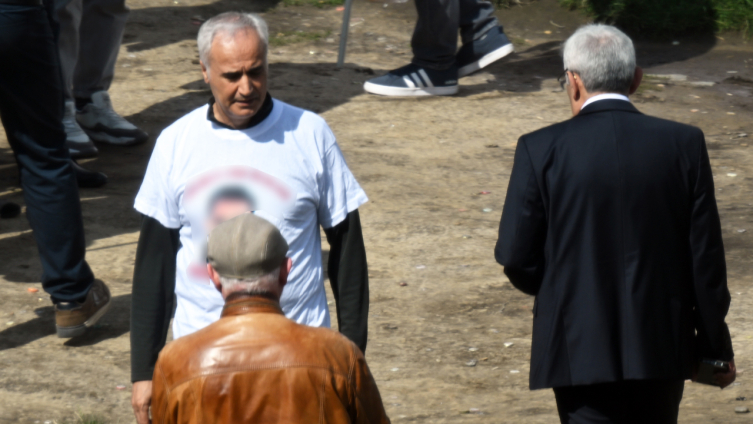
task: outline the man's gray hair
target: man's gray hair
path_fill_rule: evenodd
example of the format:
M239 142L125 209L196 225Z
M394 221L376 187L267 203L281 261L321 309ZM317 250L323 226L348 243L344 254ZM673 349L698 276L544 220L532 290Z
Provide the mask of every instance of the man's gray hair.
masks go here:
M253 279L240 279L224 277L220 275L220 281L223 293L227 294L239 292L255 295L272 293L276 292L279 282L280 268L277 269L269 273Z
M635 51L632 40L620 30L612 26L600 24L590 24L582 27L569 37L564 46L563 56L565 69L577 73L580 77L586 89L590 93L602 92L627 93L632 83L636 66Z
M203 23L198 32L197 41L200 59L209 68L209 59L211 47L214 39L217 34L221 32L229 36L235 35L239 30L251 29L255 31L258 35L264 48L265 62L268 49L268 28L266 23L262 18L255 14L238 12L225 12L209 19Z

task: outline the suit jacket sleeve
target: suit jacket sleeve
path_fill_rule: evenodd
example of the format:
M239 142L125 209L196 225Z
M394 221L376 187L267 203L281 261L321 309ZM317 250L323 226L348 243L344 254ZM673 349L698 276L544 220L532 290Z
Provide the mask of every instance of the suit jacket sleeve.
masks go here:
M337 318L339 331L357 345L363 353L366 349L368 330L369 291L368 271L365 248L359 214L357 209L348 214L344 220L332 228L324 229L330 248L328 263L328 273L336 305Z
M698 354L702 358L729 360L734 358L729 331L725 319L730 303L730 296L727 285L726 268L720 221L716 203L712 172L703 133L698 129L700 151L696 178L692 193L690 235L690 242L693 265L693 277L695 300L695 320Z
M545 260L544 251L547 229L546 213L541 193L527 148L524 135L518 142L499 230L499 236L495 249L495 257L498 263L504 266L504 271L514 286L527 294L536 295L540 288L544 274Z

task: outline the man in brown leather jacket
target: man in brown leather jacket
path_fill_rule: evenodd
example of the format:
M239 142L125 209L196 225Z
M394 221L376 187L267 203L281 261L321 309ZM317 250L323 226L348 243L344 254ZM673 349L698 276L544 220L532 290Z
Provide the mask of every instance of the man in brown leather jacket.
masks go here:
M329 329L304 326L287 319L280 310L279 299L293 263L286 256L288 246L276 226L248 212L221 224L211 232L208 243L208 270L212 280L226 302L220 320L201 330L170 343L160 354L153 377L152 418L155 423L389 423L378 389L360 350L344 336Z

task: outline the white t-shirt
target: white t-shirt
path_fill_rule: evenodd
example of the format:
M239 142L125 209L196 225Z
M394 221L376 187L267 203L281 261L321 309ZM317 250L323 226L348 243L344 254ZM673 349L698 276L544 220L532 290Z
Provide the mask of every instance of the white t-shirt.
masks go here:
M330 321L323 281L319 225L330 229L369 199L348 168L333 134L324 120L315 114L274 99L273 110L264 121L247 130L233 130L221 127L207 119L207 105L194 110L164 130L158 138L134 206L137 211L155 219L167 228L180 229L181 247L177 255L176 288L177 307L173 324L173 336L177 338L195 332L219 319L224 302L206 274L206 242L209 231L218 223L244 212L251 211L276 225L288 243L293 266L281 300L282 309L289 318L306 325L330 327Z

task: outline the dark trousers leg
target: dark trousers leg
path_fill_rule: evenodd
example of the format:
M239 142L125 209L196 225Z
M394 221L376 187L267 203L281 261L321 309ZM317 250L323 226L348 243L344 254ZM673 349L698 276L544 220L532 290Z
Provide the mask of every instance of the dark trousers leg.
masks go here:
M554 391L560 418L562 424L677 424L678 412L684 388L684 381L646 380L632 380L628 381L592 385L555 388Z
M0 65L0 114L8 139L17 161L27 209L27 215L37 243L43 269L42 284L55 301L73 301L86 296L94 278L85 258L85 243L78 190L65 141L65 135L62 124L63 108L62 82L58 62L57 51L48 17L43 7L8 5L0 4Z
M499 26L499 22L494 15L494 7L490 1L482 0L459 0L460 8L460 15L459 26L461 38L461 42L464 44L471 42L480 38L493 28Z
M478 39L497 24L497 20L493 14L493 6L489 1L483 0L415 0L418 18L411 42L414 56L411 63L432 69L447 69L453 65L457 48L458 31L460 28L463 43Z

